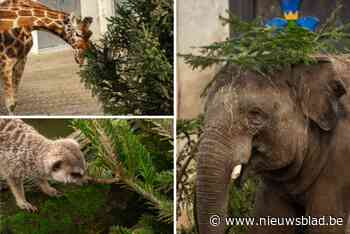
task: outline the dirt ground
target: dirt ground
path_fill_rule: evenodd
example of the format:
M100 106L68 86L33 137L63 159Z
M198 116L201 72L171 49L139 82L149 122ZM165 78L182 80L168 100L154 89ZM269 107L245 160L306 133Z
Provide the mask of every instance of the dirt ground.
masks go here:
M85 88L78 75L79 67L75 62L71 50L68 49L63 51L46 53L38 55L30 55L28 61L20 87L17 100L17 106L14 114L17 115L104 115L101 106L98 102L96 97L92 97L90 90ZM0 113L3 113L3 102L1 102ZM1 92L3 92L1 87Z

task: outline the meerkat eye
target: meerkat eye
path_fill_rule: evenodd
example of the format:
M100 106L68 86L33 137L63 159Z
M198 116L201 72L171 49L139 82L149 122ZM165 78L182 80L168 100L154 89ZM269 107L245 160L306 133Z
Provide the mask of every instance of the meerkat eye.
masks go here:
M61 168L62 164L62 161L57 161L57 163L56 161L52 167L52 171L56 172L57 171Z
M75 178L80 178L83 176L79 173L71 173L71 176Z

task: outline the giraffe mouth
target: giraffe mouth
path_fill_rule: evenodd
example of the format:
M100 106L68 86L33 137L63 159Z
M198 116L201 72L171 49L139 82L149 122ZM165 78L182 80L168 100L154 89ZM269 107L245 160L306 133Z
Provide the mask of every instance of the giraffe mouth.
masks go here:
M85 58L80 56L76 56L78 57L75 57L75 60L77 64L81 66L84 65Z
M15 103L9 107L10 111L13 113L15 111L16 107L16 103Z

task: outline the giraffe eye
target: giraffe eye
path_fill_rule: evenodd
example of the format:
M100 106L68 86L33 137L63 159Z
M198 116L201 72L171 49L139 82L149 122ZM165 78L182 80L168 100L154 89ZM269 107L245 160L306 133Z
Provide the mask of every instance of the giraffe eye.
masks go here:
M83 37L83 34L80 32L76 32L76 36L81 37Z

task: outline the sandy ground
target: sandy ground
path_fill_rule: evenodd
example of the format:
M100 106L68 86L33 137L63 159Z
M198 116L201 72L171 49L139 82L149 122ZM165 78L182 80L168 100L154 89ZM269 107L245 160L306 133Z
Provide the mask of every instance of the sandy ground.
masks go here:
M64 50L66 51L55 52L38 55L30 55L25 70L22 82L19 90L15 115L103 115L102 109L96 98L92 97L90 90L86 89L81 82L78 74L79 68L75 62L71 50ZM1 102L2 108L0 108L0 114L3 107L3 102Z

